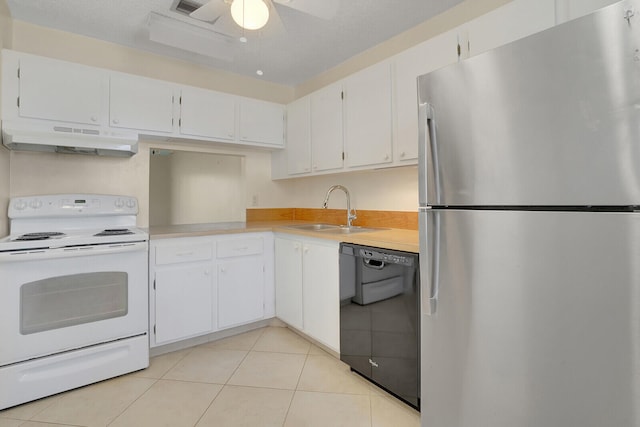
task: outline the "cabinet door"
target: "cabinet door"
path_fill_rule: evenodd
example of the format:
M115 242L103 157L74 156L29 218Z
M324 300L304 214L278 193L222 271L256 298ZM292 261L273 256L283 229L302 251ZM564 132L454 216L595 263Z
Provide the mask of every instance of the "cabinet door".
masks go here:
M218 327L221 329L261 319L264 317L264 283L263 260L261 256L251 256L222 261L218 265Z
M343 158L344 145L343 130L343 114L342 83L338 83L326 87L310 95L311 156L312 162L312 171L317 172L343 168L344 163Z
M300 174L310 172L311 168L310 109L310 101L309 97L303 97L287 105L287 133L286 137L287 141L286 147L287 157L287 170L288 174Z
M345 107L345 120L344 127L347 167L355 167L390 163L392 159L392 124L391 113L392 106L390 62L384 61L357 73L347 78L344 83Z
M181 95L180 134L188 136L202 137L206 137L224 141L233 141L235 138L236 97L234 96L212 91L193 88L182 88Z
M160 344L210 332L214 329L213 324L212 288L213 288L212 264L208 262L183 265L177 265L158 268L155 273L155 343Z
M304 331L308 335L338 352L340 347L339 314L339 244L319 244L307 242L303 242L303 297Z
M395 130L396 134L394 148L394 160L399 163L417 161L418 155L418 118L417 77L457 61L457 53L455 47L457 43L457 35L455 31L449 31L431 39L403 52L395 57L395 97L396 101L395 118Z
M302 246L299 241L275 237L275 272L276 302L276 316L283 321L299 330L303 330L302 291L302 263L301 250Z
M173 108L174 86L167 83L151 79L127 75L113 74L110 79L110 101L109 126L114 127L136 129L157 132L171 133L173 129Z
M19 116L24 117L93 125L105 125L106 94L108 79L106 72L77 64L43 58L31 57L21 57L20 62L19 77Z
M240 98L239 107L239 123L240 141L267 144L280 146L284 146L284 107L280 104L246 98Z
M535 1L525 0L514 0L505 5L475 19L466 24L463 30L468 32L468 43L469 55L473 56L551 27L555 25L555 0L539 0Z

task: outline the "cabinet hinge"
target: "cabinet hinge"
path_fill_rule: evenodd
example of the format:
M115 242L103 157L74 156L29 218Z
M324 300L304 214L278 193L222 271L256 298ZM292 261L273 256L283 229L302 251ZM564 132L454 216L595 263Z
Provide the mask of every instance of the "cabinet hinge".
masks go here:
M459 42L457 45L457 55L459 59L461 55L461 47Z
M180 106L182 103L182 98L180 95L179 102Z
M156 335L156 326L154 323L153 330L154 335Z
M341 99L344 100L344 91L341 91Z
M156 290L156 279L154 279L153 284L153 289Z
M17 77L19 80L20 76L20 67L18 67L17 70Z
M266 268L263 264L262 269L263 274L265 271L266 273Z
M20 98L18 95L17 100L17 106L19 109L20 105Z
M181 127L181 119L180 117L178 126Z
M344 150L341 154L343 162L345 159L345 155Z

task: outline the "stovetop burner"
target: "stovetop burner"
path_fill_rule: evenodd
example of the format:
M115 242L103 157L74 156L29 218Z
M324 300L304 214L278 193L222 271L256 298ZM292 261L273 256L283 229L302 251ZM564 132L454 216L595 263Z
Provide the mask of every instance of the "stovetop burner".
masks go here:
M119 228L117 229L106 229L101 232L94 235L95 236L109 236L122 235L135 234L130 230L126 228Z
M32 233L27 233L20 236L15 239L17 241L29 241L44 240L52 238L61 237L65 235L65 233L59 232L36 232Z

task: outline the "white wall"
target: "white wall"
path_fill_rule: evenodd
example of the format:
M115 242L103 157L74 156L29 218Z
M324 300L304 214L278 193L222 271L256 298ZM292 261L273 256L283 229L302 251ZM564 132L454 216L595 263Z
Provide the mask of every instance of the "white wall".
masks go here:
M8 220L6 216L10 191L10 152L0 145L0 236L8 235ZM0 0L0 48L12 48L12 24L6 0ZM0 97L2 95L0 88ZM1 70L0 77L1 79Z
M153 149L150 161L150 225L185 224L216 222L244 221L246 217L245 213L246 193L244 166L244 157L236 155L207 154L172 150L161 150L162 155L153 155Z

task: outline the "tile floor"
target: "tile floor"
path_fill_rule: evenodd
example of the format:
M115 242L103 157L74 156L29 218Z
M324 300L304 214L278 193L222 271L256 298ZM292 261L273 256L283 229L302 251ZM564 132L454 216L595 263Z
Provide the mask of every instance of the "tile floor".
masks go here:
M0 412L0 427L122 426L185 427L281 426L416 427L420 425L419 413L349 371L346 365L286 328L267 327L206 344L152 358L150 367L141 371L8 409Z

